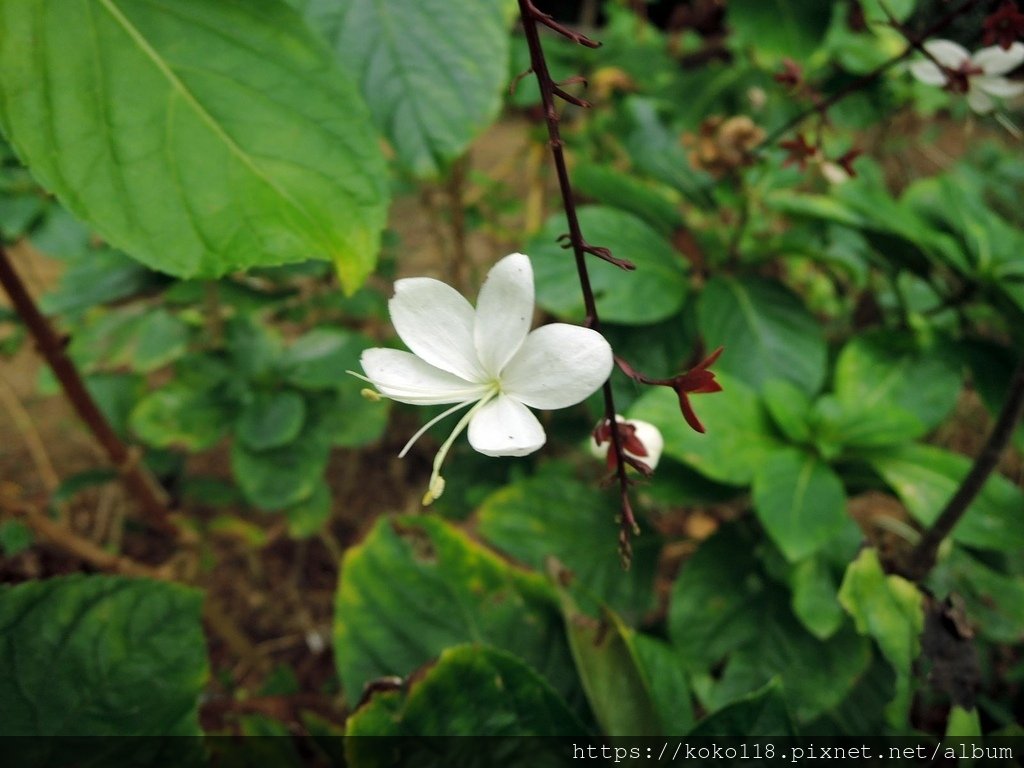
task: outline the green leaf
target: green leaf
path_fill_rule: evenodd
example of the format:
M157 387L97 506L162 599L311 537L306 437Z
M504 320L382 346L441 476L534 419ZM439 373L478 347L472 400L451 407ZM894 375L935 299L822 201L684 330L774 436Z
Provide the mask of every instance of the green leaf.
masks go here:
M121 252L110 248L91 249L82 257L73 260L62 274L56 290L45 295L39 303L46 314L61 314L75 312L99 305L131 297L161 287L168 279L148 269Z
M329 459L330 437L328 432L312 420L307 420L306 425L293 441L267 450L251 450L239 439L232 444L231 459L232 471L247 500L259 509L270 511L284 509L309 499L320 485Z
M610 736L652 736L663 735L660 719L655 709L650 690L650 682L639 665L632 648L633 632L610 610L603 611L600 619L596 620L578 610L566 591L560 590L568 638L577 670L589 703L603 734ZM685 688L677 695L686 696Z
M388 196L385 166L364 104L351 84L286 3L273 0L210 3L203 0L178 0L171 4L134 0L74 0L56 6L46 0L26 0L2 5L0 25L5 31L0 48L0 126L35 177L109 242L152 268L181 277L221 275L237 269L317 258L335 261L345 290L354 291L374 267Z
M886 402L879 403L869 408L861 403L826 395L816 401L809 418L814 443L823 457L831 459L839 455L845 450L863 450L903 444L924 435L927 429L918 416L899 406Z
M32 546L34 539L33 530L20 521L11 519L0 522L0 551L6 557L14 557Z
M755 691L776 678L782 682L783 694L788 710L799 724L810 722L840 704L867 671L871 662L871 644L847 626L824 642L807 633L794 619L780 600L765 620L759 637L730 657L720 678L703 699L704 705L712 710L717 710Z
M381 438L387 427L391 404L390 400L370 401L363 397L357 381L353 380L348 386L342 386L332 395L333 403L324 419L325 428L329 430L332 444L339 447L362 447L373 443Z
M651 702L660 720L661 732L665 735L683 735L693 727L695 718L685 666L674 648L666 642L634 631L630 636L633 657L646 682Z
M845 610L853 617L857 631L874 639L897 674L896 692L895 697L886 708L887 719L894 728L905 727L912 696L912 666L920 650L919 638L924 626L922 595L914 584L901 577L884 573L875 550L866 548L848 568L839 592L839 599Z
M685 222L680 209L680 195L665 185L639 180L635 174L625 173L609 166L582 162L573 169L573 187L580 194L600 204L628 212L642 219L664 237L670 237L676 230L685 227Z
M694 672L707 670L731 652L758 637L763 628L765 580L753 551L757 542L751 534L734 525L720 530L700 546L694 555L687 560L673 585L669 606L668 630L671 641L686 668Z
M791 383L810 396L820 388L826 372L826 351L820 325L804 307L800 299L779 284L758 278L739 279L715 277L706 285L698 306L699 327L709 350L724 345L725 351L716 366L717 370L736 376L758 390L770 379L780 379Z
M914 518L924 525L929 525L937 518L968 472L972 461L934 446L910 445L867 456L869 463L897 493ZM1024 548L1024 492L1001 475L993 474L953 530L952 539L962 544L987 549L1014 551Z
M285 515L288 521L288 531L290 536L297 538L307 538L320 532L332 513L332 500L330 487L322 480L315 487L311 495L306 499L284 510Z
M828 541L841 530L846 519L846 498L842 482L828 466L812 454L793 449L787 449L769 455L756 471L753 482L753 500L756 513L771 538L790 561L797 561L821 550Z
M485 643L508 651L539 672L572 707L578 707L581 697L554 592L542 576L517 569L438 518L418 516L380 519L362 543L345 552L335 604L334 643L336 662L347 700L355 705L366 682L387 675L406 676L452 645L467 642Z
M113 373L95 373L86 377L85 385L114 430L123 437L127 431L131 411L144 393L144 382L142 377L131 374Z
M942 586L940 596L953 591L963 600L965 611L980 635L997 643L1016 644L1024 641L1024 576L1001 573L957 546L947 559L938 563L932 579Z
M648 421L659 427L665 440L665 454L690 466L711 479L725 483L744 485L751 483L757 467L782 446L775 436L766 412L754 392L739 380L721 374L718 379L723 388L723 392L693 396L693 405L707 431L704 435L693 431L683 419L677 397L670 389L660 387L647 392L628 410L628 417Z
M687 736L691 738L735 737L738 733L750 738L769 736L797 736L797 730L787 708L779 679L768 682L764 687L721 709L703 720ZM765 745L751 745L742 758L768 758Z
M135 334L134 343L131 348L131 361L133 370L143 373L151 372L168 364L182 356L187 350L189 332L185 323L170 313L162 309L157 309L147 313Z
M603 320L626 325L644 325L667 319L682 307L687 291L686 272L683 259L662 236L639 218L618 209L587 205L578 211L581 228L592 245L610 248L615 257L631 261L637 269L629 273L612 264L587 256L592 288ZM538 305L564 319L581 321L585 314L573 253L563 249L556 241L565 229L564 217L553 214L526 248L533 258Z
M486 498L477 513L477 532L489 543L535 569L542 570L548 558L553 556L573 574L572 591L586 611L594 612L604 602L621 613L629 623L637 623L653 606L653 584L661 542L659 538L647 531L634 539L631 570L623 573L617 549L616 522L618 500L591 484L582 483L562 472L548 470L536 476L507 485Z
M812 0L760 0L756 2L741 2L730 5L728 11L728 20L733 44L739 47L752 47L756 53L774 60L786 56L802 62L808 59L821 42L830 18L830 5Z
M437 176L449 162L464 153L470 141L491 123L498 113L508 65L509 37L502 0L307 0L306 15L312 25L328 38L342 64L357 78L377 126L394 147L400 163L418 177Z
M795 564L791 574L792 600L791 604L794 612L804 626L816 637L823 640L832 636L839 628L842 622L844 615L837 596L837 585L828 564L821 555L813 555Z
M236 425L236 435L245 447L257 451L280 447L294 440L301 430L306 418L306 405L302 396L296 392L287 390L279 391L259 391L255 397L242 411Z
M287 381L298 388L320 390L342 387L358 387L358 381L346 373L347 370L361 371L359 363L361 353L375 344L366 336L341 329L329 327L320 327L311 330L299 337L281 356L279 364Z
M806 393L794 384L781 379L769 379L762 387L761 391L764 403L774 423L791 442L801 443L810 441L810 429L807 421L811 410L811 403Z
M210 448L226 434L233 412L209 393L178 384L172 384L147 395L139 401L131 411L129 421L132 431L146 444L159 448L179 447L191 452L197 452Z
M845 345L836 362L835 375L835 396L854 413L868 414L877 409L897 407L916 416L927 430L939 425L953 408L960 390L961 376L953 356L944 354L940 351L921 349L909 335L887 331L856 337Z
M436 662L416 676L405 690L389 690L376 693L346 721L345 764L354 768L382 768L399 765L426 768L509 766L548 766L565 764L565 741L537 737L587 737L587 730L558 695L534 670L510 653L480 645L460 645L443 651ZM490 737L485 743L475 737L483 736ZM364 738L385 735L393 738Z
M39 737L104 736L201 737L197 706L208 676L205 642L200 618L202 597L198 591L167 583L114 577L77 575L0 588L0 710L4 711L0 731L5 736L34 736L38 748ZM125 749L121 739L101 739L109 750ZM125 764L114 759L103 764Z

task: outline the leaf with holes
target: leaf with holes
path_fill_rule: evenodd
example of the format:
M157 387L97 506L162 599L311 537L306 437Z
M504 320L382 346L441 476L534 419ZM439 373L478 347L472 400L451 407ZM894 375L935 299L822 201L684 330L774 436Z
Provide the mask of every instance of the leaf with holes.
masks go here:
M222 275L233 270L319 258L334 261L345 289L355 291L375 264L388 198L385 165L360 95L289 6L279 0L174 0L22 0L0 4L0 128L38 180L108 241L150 267L181 277Z

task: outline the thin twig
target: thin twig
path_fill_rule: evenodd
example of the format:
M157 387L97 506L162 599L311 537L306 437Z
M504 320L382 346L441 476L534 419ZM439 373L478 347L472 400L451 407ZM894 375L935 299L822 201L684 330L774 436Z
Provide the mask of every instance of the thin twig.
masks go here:
M1002 454L1011 439L1024 411L1024 354L1014 370L1006 398L991 432L968 473L937 519L926 531L903 563L896 565L901 574L915 581L923 580L935 565L939 548L944 539L950 534L984 486L986 481L998 464Z
M529 50L532 70L537 80L547 127L551 151L557 174L565 214L569 229L566 239L574 254L578 278L584 299L585 326L600 331L600 322L586 262L587 253L628 268L633 266L613 258L608 250L589 245L583 237L579 222L575 200L568 173L559 126L559 117L554 100L556 95L578 106L582 100L567 97L551 77L540 40L538 24L543 24L573 41L595 49L599 44L554 22L550 16L539 11L530 0L519 0L520 13ZM631 557L630 536L638 532L639 528L629 500L629 480L626 473L627 462L618 429L612 428L610 432L611 448L616 457L616 477L620 493L620 523L619 546L623 561L628 567ZM606 423L616 425L616 411L610 378L602 387Z
M137 448L129 449L116 434L88 391L77 369L65 351L65 340L58 336L48 321L42 314L9 260L6 250L0 245L0 282L10 297L13 305L61 385L71 405L104 450L109 460L117 468L128 491L139 503L147 523L156 529L173 536L179 532L169 514L167 494L146 471Z

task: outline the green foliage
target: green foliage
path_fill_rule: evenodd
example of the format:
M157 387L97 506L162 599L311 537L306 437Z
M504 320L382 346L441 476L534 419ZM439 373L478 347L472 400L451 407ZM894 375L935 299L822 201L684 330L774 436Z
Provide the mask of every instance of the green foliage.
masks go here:
M631 261L637 268L635 272L624 273L617 266L589 257L592 288L601 305L602 318L625 325L653 323L675 314L682 306L686 290L685 271L669 243L647 224L633 215L610 208L586 206L579 209L580 224L594 245L608 248L619 258ZM553 215L526 248L533 258L537 293L537 304L564 319L580 321L584 315L583 299L579 288L575 263L571 253L565 251L555 242L565 229L561 216Z
M940 513L967 476L973 447L1006 400L1024 329L1024 177L1016 148L978 141L953 164L962 95L912 83L901 65L858 79L902 54L908 42L888 16L917 31L935 22L933 5L904 0L822 3L798 0L728 3L722 29L713 14L694 28L660 30L628 3L603 3L597 51L542 34L555 77L588 76L594 109L561 111L561 132L585 240L637 265L632 273L586 255L603 333L619 357L652 378L671 378L722 345L714 370L722 392L689 394L705 433L686 424L675 392L611 374L617 411L656 424L666 445L653 479L631 473L630 498L640 526L627 573L618 552L619 497L600 485L610 468L584 454L602 396L569 411L539 415L548 441L537 459L483 457L462 439L452 447L435 516L408 516L426 467L416 450L395 473L391 455L416 429L406 408L386 436L391 406L361 396L360 354L391 343L386 304L396 275L460 273L468 293L497 241L533 257L540 320L587 321L574 255L557 240L567 228L543 166L548 146L532 81L507 98L515 117L496 134L512 148L472 145L499 113L504 86L529 64L511 0L225 0L67 0L17 0L0 17L0 199L0 234L20 260L34 248L60 261L60 277L41 302L116 432L145 446L148 464L173 494L182 523L201 537L193 552L128 523L103 540L112 554L197 561L197 581L217 588L225 535L254 574L272 581L280 571L256 567L303 537L292 572L320 569L322 549L363 536L343 552L333 614L333 655L349 715L345 724L296 710L286 723L246 710L226 726L248 736L275 736L249 762L301 765L305 757L284 736L303 728L351 765L564 764L534 737L972 735L1013 727L1024 625L1024 495L1010 454L957 524L922 586L890 574L893 562ZM197 735L200 696L292 704L320 665L280 666L257 684L235 679L218 642L218 682L208 691L198 594L167 583L73 576L0 589L0 731L40 737L85 734ZM978 658L978 709L967 711L922 676L925 589L941 601ZM465 264L423 263L419 223L403 204L377 258L391 191L440 207L425 224L472 255ZM75 522L117 471L97 467L61 479L46 508ZM42 565L30 526L6 517L0 524L5 576ZM772 138L732 147L717 130L741 114ZM17 352L25 329L0 307L0 353ZM796 114L850 89L828 112L776 134ZM457 736L510 736L505 755L486 752ZM396 753L362 737L340 745L339 736L403 736ZM948 35L971 46L978 24L965 18ZM171 766L178 757L158 746L139 763ZM849 149L865 150L844 179L837 163ZM788 57L800 67L800 85L779 76ZM269 642L261 617L242 629ZM952 116L918 131L940 107Z
M5 712L0 728L5 736L33 736L39 749L39 737L106 736L178 737L199 735L198 702L208 676L205 645L200 620L201 594L178 585L113 577L78 575L0 588L0 707ZM115 739L106 739L107 748L115 753L126 748ZM153 745L170 751L170 741ZM161 764L154 755L152 765Z
M5 5L0 20L7 41L0 49L0 68L5 72L0 98L0 126L37 179L110 242L154 269L184 277L221 275L236 269L318 258L334 261L347 291L355 291L373 267L387 203L384 165L369 127L367 111L355 89L285 3L272 0L249 3L182 2L173 8L132 0L79 0L58 8L42 0Z
M578 693L554 592L542 577L516 569L440 520L423 517L381 519L363 543L348 550L342 565L341 580L336 600L334 634L337 667L349 702L357 702L364 684L384 675L407 675L454 644L479 641L511 652L542 675L559 694L572 703Z
M306 17L329 41L343 64L357 79L378 129L392 144L402 167L419 177L437 176L464 151L471 140L495 118L501 103L500 92L506 78L509 44L504 0L373 0L306 0Z
M881 652L896 672L896 695L886 709L888 721L893 728L903 728L909 713L911 693L911 667L919 652L919 637L924 625L922 596L916 586L901 577L888 575L883 572L875 550L865 549L848 569L839 593L839 598L844 608L853 617L858 633L874 638L878 642Z

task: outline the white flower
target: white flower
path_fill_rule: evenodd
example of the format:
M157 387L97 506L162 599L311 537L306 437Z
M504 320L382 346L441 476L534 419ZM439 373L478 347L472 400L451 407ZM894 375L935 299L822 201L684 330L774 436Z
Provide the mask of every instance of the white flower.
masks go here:
M389 307L392 323L410 352L381 348L367 349L360 358L365 377L382 396L401 402L419 405L456 404L422 427L400 452L402 457L428 428L446 416L471 405L437 452L424 505L441 496L445 485L439 469L455 438L468 426L468 437L473 449L490 456L523 456L538 450L546 441L544 429L529 408L550 410L568 407L585 399L607 380L613 365L612 351L606 340L594 330L558 322L530 331L534 302L533 270L528 256L517 253L505 257L492 268L480 290L476 309L452 287L431 278L398 279Z
M626 419L617 413L615 421L628 429L619 431L624 454L645 464L653 471L657 466L664 447L663 435L656 426L648 422L635 419ZM589 440L590 451L595 458L606 460L611 449L611 435L605 420L592 435ZM609 465L614 467L614 459Z
M1011 81L1003 76L1024 62L1024 44L1015 41L1007 51L995 46L983 48L972 55L960 45L948 40L937 39L926 42L922 45L933 59L926 59L910 63L909 68L914 77L925 84L942 87L955 92L966 93L968 104L973 111L980 114L991 112L996 106L994 98L1008 98L1024 93L1024 83Z

